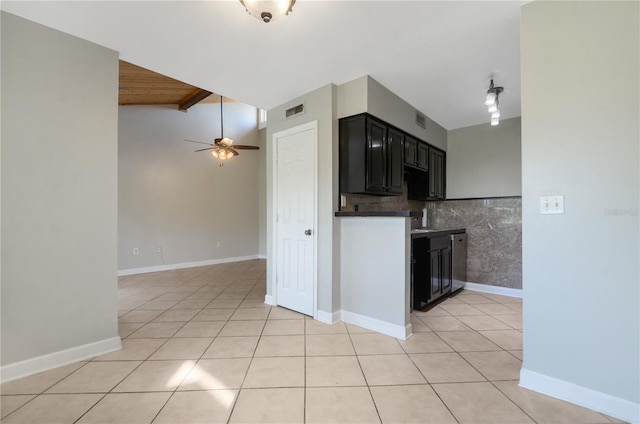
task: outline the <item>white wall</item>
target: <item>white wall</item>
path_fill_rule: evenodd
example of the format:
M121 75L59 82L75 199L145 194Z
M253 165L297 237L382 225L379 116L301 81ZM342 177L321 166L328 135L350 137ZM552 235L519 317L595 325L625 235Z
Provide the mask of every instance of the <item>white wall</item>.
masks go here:
M640 421L640 356L639 189L639 91L639 2L551 2L541 1L527 4L522 9L522 99L524 358L521 384L592 408L629 421ZM557 194L565 195L565 215L542 215L538 213L539 196Z
M511 196L521 196L521 122L520 118L502 120L498 126L492 126L488 123L448 131L447 138L447 164L446 169L447 185L446 189L447 199L481 198Z
M224 167L207 152L193 152L207 146L183 141L187 139L209 142L220 136L220 103L195 104L187 113L179 112L175 106L121 106L119 110L118 257L121 270L257 255L259 235L259 203L258 199L260 151L240 150L240 155L224 162ZM224 135L234 139L234 144L258 145L257 113L255 108L238 102L224 104ZM139 248L139 255L133 255L133 248ZM157 247L162 247L162 253L157 252Z
M328 85L268 111L267 144L267 247L268 256L267 268L273 270L275 266L273 246L273 200L271 196L273 184L273 133L314 121L318 121L318 172L317 179L318 189L317 218L318 226L316 230L318 253L317 274L318 294L317 303L319 311L325 314L332 314L339 309L339 281L337 277L339 270L339 232L338 223L333 214L337 209L338 189L337 166L337 122L335 116L336 86ZM300 103L305 102L305 113L286 120L285 110ZM272 296L274 283L273 272L268 272L267 294Z
M97 354L102 349L117 348L120 343L117 331L117 114L118 57L116 52L2 12L1 80L2 126L1 167L2 179L2 285L1 289L2 375L4 380L79 359L84 354ZM60 357L55 355L66 349L72 349Z

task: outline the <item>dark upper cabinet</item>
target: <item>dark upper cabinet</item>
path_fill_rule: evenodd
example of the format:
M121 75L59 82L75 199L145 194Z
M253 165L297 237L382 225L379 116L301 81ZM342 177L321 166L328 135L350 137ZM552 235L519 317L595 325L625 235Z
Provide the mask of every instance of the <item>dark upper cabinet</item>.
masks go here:
M340 192L345 193L381 195L402 195L403 165L403 133L392 128L383 122L364 114L341 119L339 123L340 165Z
M429 166L429 147L426 143L418 142L417 149L417 168L424 170L428 170Z
M365 155L366 159L365 176L365 191L385 193L386 185L387 152L386 139L387 128L380 123L371 119L366 119L366 144Z
M418 160L417 154L417 150L418 140L409 136L406 136L404 142L404 161L405 165L412 166L417 166Z
M387 135L387 192L391 194L402 194L403 190L403 145L405 134L393 128L389 128Z
M404 147L404 165L427 171L428 167L428 152L429 148L427 144L414 138L409 136L405 136Z
M445 199L445 153L442 151L429 146L429 165L428 176L429 174L428 195L429 199Z

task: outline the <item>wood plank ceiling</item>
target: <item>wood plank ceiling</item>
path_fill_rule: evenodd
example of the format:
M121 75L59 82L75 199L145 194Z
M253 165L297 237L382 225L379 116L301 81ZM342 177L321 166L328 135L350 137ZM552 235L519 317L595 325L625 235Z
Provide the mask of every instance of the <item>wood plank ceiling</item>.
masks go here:
M177 105L179 110L185 111L190 107L200 102L207 103L220 102L220 96L208 91L149 70L124 61L119 60L119 105ZM231 100L224 98L225 102Z

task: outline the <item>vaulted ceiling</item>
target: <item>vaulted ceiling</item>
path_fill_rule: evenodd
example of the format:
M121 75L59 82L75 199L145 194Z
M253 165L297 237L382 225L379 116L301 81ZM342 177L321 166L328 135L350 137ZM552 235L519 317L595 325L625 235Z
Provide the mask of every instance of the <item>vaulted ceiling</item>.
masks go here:
M291 16L266 24L247 14L239 1L213 1L139 1L108 2L88 1L66 2L49 1L39 2L3 1L0 7L6 11L118 51L122 60L201 88L265 109L272 108L329 83L340 84L368 74L447 129L451 129L489 122L483 101L491 76L506 90L500 97L502 119L520 116L520 92L519 21L521 1L297 1Z

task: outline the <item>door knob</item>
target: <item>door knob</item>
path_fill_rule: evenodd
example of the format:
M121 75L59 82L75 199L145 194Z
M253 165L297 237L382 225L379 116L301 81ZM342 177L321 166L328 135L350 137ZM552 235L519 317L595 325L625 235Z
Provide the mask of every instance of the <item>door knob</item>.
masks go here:
M307 229L306 231L305 229L305 235L310 236L312 234L312 230L311 229Z

